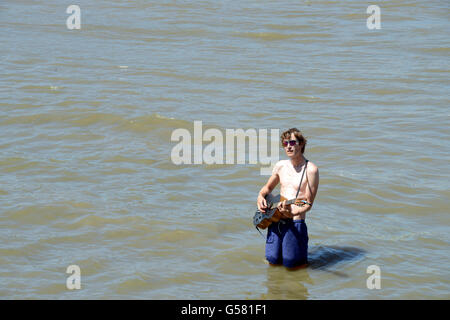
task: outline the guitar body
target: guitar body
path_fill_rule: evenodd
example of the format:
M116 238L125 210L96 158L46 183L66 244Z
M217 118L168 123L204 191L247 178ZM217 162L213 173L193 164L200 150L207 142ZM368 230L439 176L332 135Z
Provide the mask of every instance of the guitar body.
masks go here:
M272 207L272 205L283 201L287 199L280 195L274 196L270 194L266 196L267 206L266 212L264 213L258 210L256 212L253 219L253 222L255 226L261 229L265 229L270 226L274 222L279 222L282 217L281 213L278 210L276 206Z

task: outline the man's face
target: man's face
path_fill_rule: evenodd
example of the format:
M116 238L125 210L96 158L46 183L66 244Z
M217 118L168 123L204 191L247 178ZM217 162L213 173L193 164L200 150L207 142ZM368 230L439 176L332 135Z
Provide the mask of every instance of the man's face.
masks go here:
M283 146L285 150L288 157L294 157L301 153L302 145L300 145L297 139L293 133L292 132L290 139L284 139L283 142Z

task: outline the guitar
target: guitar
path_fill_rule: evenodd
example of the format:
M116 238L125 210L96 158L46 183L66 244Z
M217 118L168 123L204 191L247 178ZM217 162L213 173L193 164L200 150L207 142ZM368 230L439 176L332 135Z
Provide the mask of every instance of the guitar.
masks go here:
M258 209L255 214L253 218L253 223L256 227L261 229L265 229L269 226L274 222L278 222L283 217L277 208L280 203L286 200L286 205L294 204L298 206L310 205L312 204L304 200L298 199L294 199L288 200L280 195L274 196L272 194L268 194L265 198L267 202L267 206L265 214Z

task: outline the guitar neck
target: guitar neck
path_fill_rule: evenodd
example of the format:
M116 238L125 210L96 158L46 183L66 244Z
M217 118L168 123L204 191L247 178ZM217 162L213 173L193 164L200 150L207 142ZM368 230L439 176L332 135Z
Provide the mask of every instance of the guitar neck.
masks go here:
M296 200L297 199L290 199L292 200L287 200L286 202L286 206L287 205L295 204ZM277 202L272 204L272 208L275 208L276 207L284 201L279 201L281 202Z
M286 205L296 204L294 203L296 203L296 199L292 199L290 200L286 200ZM299 202L304 203L300 206L306 205L304 204L309 205L311 205L309 206L313 205L305 200L299 200ZM272 204L272 208L276 208L279 204L283 202L284 201L279 201L281 202L277 202Z

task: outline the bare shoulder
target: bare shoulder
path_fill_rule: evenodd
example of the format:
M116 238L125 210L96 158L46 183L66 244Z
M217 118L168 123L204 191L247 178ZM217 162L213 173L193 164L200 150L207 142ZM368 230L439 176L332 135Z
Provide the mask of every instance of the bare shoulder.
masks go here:
M272 175L269 179L268 183L271 183L271 180L276 179L274 178L279 178L279 175L283 167L284 165L285 167L285 162L284 160L280 160L274 165L272 171Z
M318 168L313 162L309 161L308 164L307 172L311 175L313 175L318 174L319 170Z
M279 172L280 169L288 164L289 160L280 160L274 165L274 168L273 172Z
M284 166L288 164L290 161L291 160L286 160L287 159L283 160L280 160L275 164L279 166Z
M312 197L311 200L314 201L315 195L316 195L319 184L319 171L318 167L314 163L310 162L309 161L307 170L308 186L311 188L309 189L312 193Z

